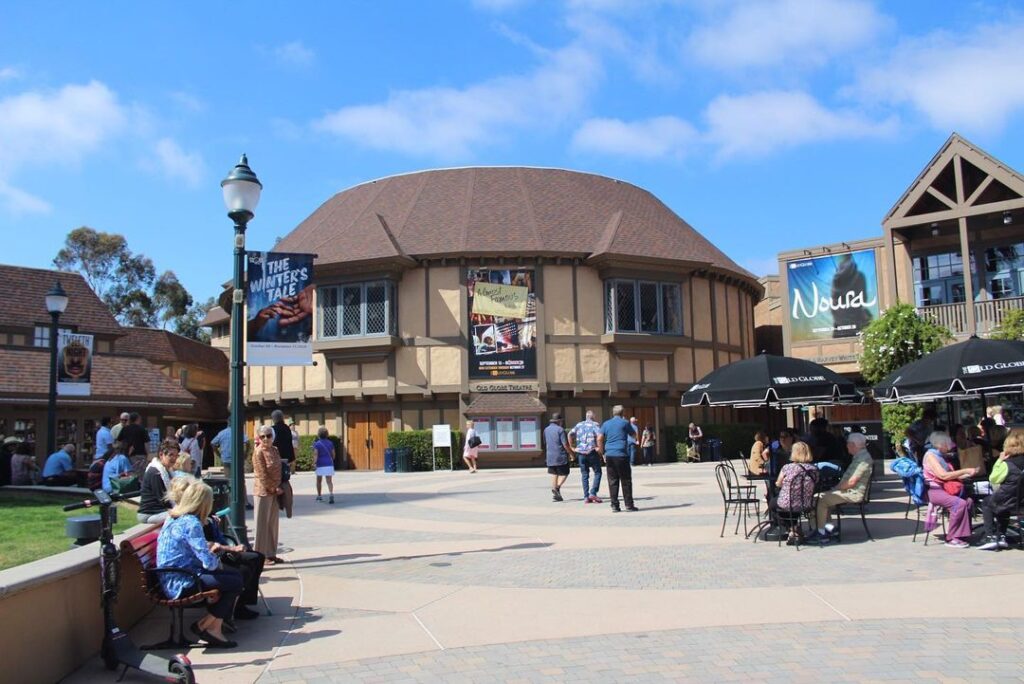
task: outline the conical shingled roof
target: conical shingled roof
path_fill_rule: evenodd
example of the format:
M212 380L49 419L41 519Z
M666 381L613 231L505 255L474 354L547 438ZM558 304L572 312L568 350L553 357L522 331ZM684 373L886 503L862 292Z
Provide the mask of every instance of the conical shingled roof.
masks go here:
M587 257L600 255L674 261L728 271L758 287L755 279L649 192L631 184L598 175L567 170L519 167L477 167L425 171L384 178L349 188L328 200L275 247L279 251L318 253L317 264L354 263L400 256L416 258L458 255L554 255Z

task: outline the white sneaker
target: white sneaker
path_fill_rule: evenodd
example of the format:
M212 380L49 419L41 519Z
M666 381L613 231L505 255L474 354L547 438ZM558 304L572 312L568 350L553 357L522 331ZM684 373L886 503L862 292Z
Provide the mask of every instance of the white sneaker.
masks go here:
M997 538L993 536L988 536L990 537L986 537L985 541L982 545L978 547L981 550L990 551L994 551L1000 549L999 544Z
M948 541L944 545L955 548L967 548L971 545L964 541L956 539Z
M1009 545L1006 539L1005 535L1000 535L997 540L998 548L1003 549L1008 549Z

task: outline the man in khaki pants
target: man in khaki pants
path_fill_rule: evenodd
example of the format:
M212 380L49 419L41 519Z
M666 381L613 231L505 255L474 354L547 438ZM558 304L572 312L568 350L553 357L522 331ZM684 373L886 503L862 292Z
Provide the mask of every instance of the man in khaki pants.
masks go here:
M871 477L873 461L866 448L867 438L861 433L850 433L846 443L847 451L852 456L852 460L836 487L832 490L820 496L817 503L816 516L817 531L808 537L808 541L818 541L824 543L830 542L835 527L829 522L831 509L845 503L858 503L864 500Z

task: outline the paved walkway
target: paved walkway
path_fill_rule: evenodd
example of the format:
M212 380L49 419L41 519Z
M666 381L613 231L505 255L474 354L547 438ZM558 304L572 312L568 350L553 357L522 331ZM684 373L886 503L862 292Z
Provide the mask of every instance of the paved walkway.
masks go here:
M583 505L576 471L563 490L566 502L551 503L547 475L538 470L406 474L338 473L335 506L314 502L312 476L295 475L296 517L281 522L282 555L290 562L266 570L263 588L273 614L240 626L236 651L191 651L198 681L234 682L423 681L820 681L1022 681L1018 655L1024 624L1024 601L997 598L1015 596L1024 579L1023 552L988 553L910 541L915 519L903 520L906 498L895 481L882 482L868 520L875 542L867 541L858 519L845 522L843 544L797 549L735 537L732 517L721 539L722 507L710 464L670 464L635 470L638 513L612 513L607 505ZM167 632L168 615L156 610L131 634L137 643L158 640ZM105 675L97 659L68 679L72 682L96 681Z

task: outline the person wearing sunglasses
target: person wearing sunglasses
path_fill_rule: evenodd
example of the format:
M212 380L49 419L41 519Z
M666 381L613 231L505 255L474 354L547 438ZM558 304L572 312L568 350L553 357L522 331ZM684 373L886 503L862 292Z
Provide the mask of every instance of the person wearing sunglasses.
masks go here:
M274 431L271 426L263 425L257 431L257 439L253 454L255 522L256 531L254 549L266 557L266 564L271 565L282 561L277 557L279 520L278 496L283 493L282 484L282 463L280 454L273 443Z

